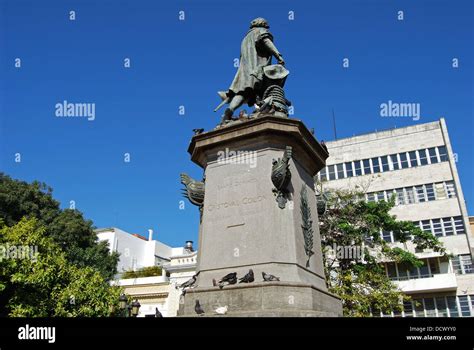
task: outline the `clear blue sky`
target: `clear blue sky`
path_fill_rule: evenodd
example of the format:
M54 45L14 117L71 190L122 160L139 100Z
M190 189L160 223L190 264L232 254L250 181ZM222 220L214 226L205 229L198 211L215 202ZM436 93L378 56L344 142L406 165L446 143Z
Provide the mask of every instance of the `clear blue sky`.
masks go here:
M54 195L66 207L71 199L98 227L117 226L130 232L145 234L147 228L154 228L157 239L172 245L180 245L187 239L198 240L198 208L186 203L186 210L179 210L180 192L179 173L184 171L199 179L202 175L201 169L190 161L187 149L193 128L213 128L220 116L212 111L219 101L216 91L228 88L234 74L233 59L239 56L240 43L251 19L260 16L267 18L277 46L284 56L290 73L285 92L295 106L295 117L315 128L318 139L333 139L331 109L335 110L339 137L381 129L446 118L454 150L459 156L458 168L470 214L474 210L473 177L473 1L381 1L232 1L76 1L0 0L0 170L18 179L44 181L54 188ZM379 117L379 105L387 100L421 103L421 120ZM96 103L95 121L55 117L55 104L63 101ZM131 69L125 69L122 64L125 57L131 58ZM343 57L350 58L350 69L342 68ZM459 69L451 68L452 57L459 58ZM397 10L404 10L405 21L397 21ZM122 155L127 152L131 154L131 163L124 163ZM186 21L178 21L179 10L185 10ZM68 20L70 10L76 10L76 21ZM21 70L13 66L17 57L22 59ZM179 105L185 105L185 116L177 114ZM295 20L288 21L288 11L295 11ZM21 164L13 161L17 151L22 157Z

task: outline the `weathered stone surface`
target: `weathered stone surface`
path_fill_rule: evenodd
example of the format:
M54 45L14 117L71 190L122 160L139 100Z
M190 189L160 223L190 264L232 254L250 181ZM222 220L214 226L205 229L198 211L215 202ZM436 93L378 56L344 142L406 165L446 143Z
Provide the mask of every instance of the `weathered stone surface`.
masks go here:
M222 291L218 287L208 288L198 288L188 291L186 295L186 302L181 305L179 315L186 316L197 316L194 311L195 300L198 299L205 312L205 316L218 316L215 311L218 307L227 306L228 310L226 316L239 317L257 317L261 316L276 317L336 317L342 315L342 308L340 300L326 291L320 290L307 284L278 282L258 282L253 284L225 286Z

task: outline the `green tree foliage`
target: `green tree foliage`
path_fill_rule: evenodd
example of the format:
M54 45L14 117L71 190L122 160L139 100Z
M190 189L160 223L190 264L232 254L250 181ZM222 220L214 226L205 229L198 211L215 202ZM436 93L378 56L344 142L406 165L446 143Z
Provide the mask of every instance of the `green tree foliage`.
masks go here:
M13 180L7 175L0 173L0 216L8 226L13 226L25 216L32 216L37 218L47 225L51 223L60 212L59 206L59 202L53 199L52 194L52 189L45 184L35 181L30 184L22 181Z
M162 275L162 268L159 266L148 266L150 267L145 267L140 269L136 271L133 270L125 271L122 276L123 279L127 279L143 277L160 276Z
M411 222L405 221L399 221L388 212L394 207L394 197L389 201L367 202L363 199L363 192L356 191L330 190L321 195L326 199L326 212L319 217L321 238L323 249L326 275L330 291L342 297L344 313L347 316L369 316L371 312L375 313L380 311L387 313L393 311L401 311L403 301L410 299L396 288L395 284L387 277L381 261L393 261L410 266L420 266L424 263L416 257L408 248L407 242L411 241L416 249L430 249L444 254L444 249L438 239L430 233L422 231ZM338 256L333 247L359 247L363 253L363 261L350 256ZM393 246L384 241L380 235L380 231L392 231L396 239L400 242L397 246ZM321 187L318 192L323 193Z
M0 299L6 301L0 311L0 316L43 317L66 316L75 316L96 317L113 315L118 309L118 302L121 289L110 285L98 271L90 267L80 267L69 262L67 256L61 247L48 235L46 226L36 218L24 219L12 226L8 226L0 221L0 246L9 248L6 255L0 255ZM20 247L29 247L28 254L20 254ZM12 246L16 249L16 254L12 254Z
M98 242L92 222L83 218L82 213L77 210L68 209L60 210L59 203L52 196L52 189L45 184L36 181L31 183L12 179L6 175L0 172L0 217L7 226L12 226L19 222L23 217L35 217L45 226L45 234L61 247L69 263L82 267L89 266L99 271L105 279L111 279L117 272L118 253L109 254L106 242Z

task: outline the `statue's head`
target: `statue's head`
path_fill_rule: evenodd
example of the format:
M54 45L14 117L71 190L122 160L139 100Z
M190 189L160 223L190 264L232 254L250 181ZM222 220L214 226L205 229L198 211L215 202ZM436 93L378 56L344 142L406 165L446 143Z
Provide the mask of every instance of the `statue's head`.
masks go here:
M263 18L259 17L251 21L250 28L261 27L269 29L269 25L267 21Z

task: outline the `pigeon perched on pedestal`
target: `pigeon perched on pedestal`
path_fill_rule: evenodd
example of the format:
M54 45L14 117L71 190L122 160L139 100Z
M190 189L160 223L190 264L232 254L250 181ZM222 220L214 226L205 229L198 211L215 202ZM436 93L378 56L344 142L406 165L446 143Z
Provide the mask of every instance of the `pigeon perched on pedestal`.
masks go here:
M155 317L158 318L163 318L163 316L160 311L159 311L157 307L155 307Z
M237 282L237 273L233 272L234 273L230 273L225 276L220 280L219 280L218 284L221 289L223 288L225 283L230 284L236 284Z
M199 300L196 299L195 304L195 309L194 307L196 314L201 315L205 313L200 304Z
M197 278L197 277L200 273L200 270L199 272L192 277L192 278L187 281L176 287L176 289L180 288L184 290L184 289L193 287L196 282Z
M249 283L254 282L254 274L252 269L250 269L248 273L243 277L239 279L239 283Z
M202 128L195 128L197 129L193 129L194 135L197 135L203 133L204 129Z
M265 282L266 281L280 281L280 278L270 274L266 274L265 272L262 272L262 276Z

